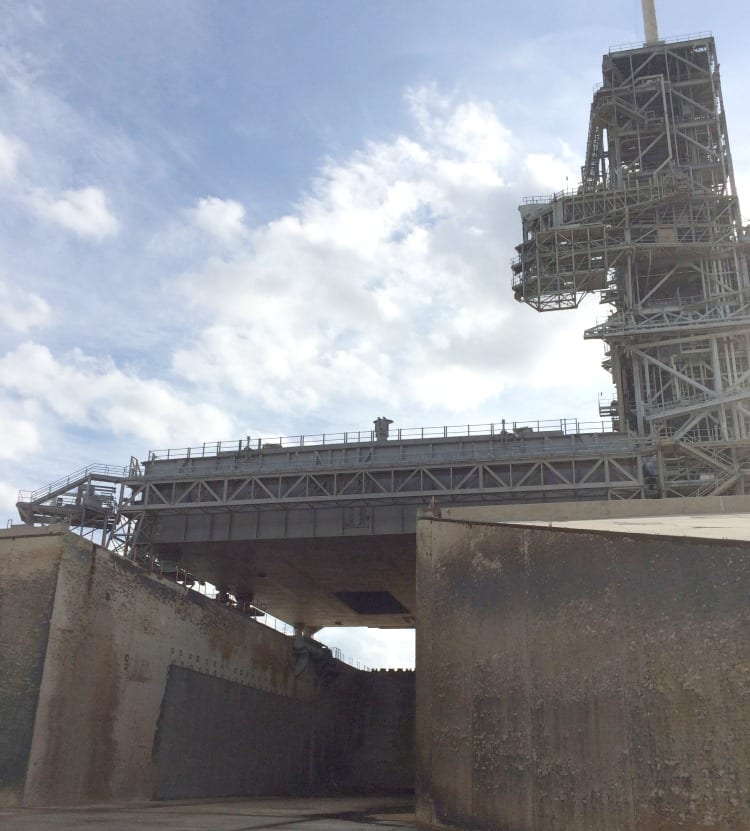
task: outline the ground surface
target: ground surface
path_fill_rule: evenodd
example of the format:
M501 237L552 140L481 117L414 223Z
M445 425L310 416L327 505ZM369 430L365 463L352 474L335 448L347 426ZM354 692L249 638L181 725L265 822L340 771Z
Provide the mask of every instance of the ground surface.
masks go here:
M413 804L411 799L377 798L284 799L273 799L163 802L35 809L0 809L0 827L5 831L76 831L80 829L105 829L109 831L170 831L265 831L270 828L279 831L355 831L414 829Z

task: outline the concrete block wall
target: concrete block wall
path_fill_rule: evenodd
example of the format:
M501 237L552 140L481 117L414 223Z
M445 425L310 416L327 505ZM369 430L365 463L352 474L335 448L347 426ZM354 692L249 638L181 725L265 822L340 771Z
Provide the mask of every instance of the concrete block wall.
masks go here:
M419 819L442 826L493 831L744 831L750 826L750 547L745 543L495 525L480 522L422 518L418 527L417 734L417 802Z
M311 666L296 675L292 639L171 582L158 579L126 561L61 529L11 529L0 533L0 612L3 671L0 675L0 714L4 720L0 741L0 804L42 805L130 799L322 792L329 788L388 787L369 735L378 724L400 719L388 709L404 704L398 695L377 699L367 680L377 677L336 662L323 674ZM402 782L411 786L413 767L401 766ZM367 705L380 710L368 727ZM346 741L354 733L359 743Z

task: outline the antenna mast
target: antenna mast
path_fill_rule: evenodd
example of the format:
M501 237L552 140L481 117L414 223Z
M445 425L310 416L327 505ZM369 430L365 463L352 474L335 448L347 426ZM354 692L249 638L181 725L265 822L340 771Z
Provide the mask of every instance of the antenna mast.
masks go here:
M652 45L658 43L659 39L655 7L655 0L642 0L642 10L644 22L644 30L646 45Z

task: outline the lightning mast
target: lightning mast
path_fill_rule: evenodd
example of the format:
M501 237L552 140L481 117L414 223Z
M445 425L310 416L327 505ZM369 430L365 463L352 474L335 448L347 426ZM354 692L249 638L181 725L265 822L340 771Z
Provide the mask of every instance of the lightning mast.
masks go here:
M546 199L527 199L520 207L524 237L512 266L515 298L541 311L575 308L586 294L596 291L612 311L605 322L585 332L584 337L604 340L606 357L603 366L612 373L617 397L605 408L621 431L628 431L636 442L651 446L660 496L747 492L750 488L750 290L748 270L749 236L741 224L714 40L709 34L673 41L659 40L653 0L643 0L645 44L611 52L603 57L603 81L593 97L581 186Z

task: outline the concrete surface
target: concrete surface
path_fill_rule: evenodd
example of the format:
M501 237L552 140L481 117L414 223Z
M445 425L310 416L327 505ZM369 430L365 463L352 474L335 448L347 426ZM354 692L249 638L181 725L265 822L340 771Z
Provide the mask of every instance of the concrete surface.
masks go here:
M554 523L606 519L622 520L626 518L673 517L688 515L716 516L730 514L750 514L750 495L733 495L683 498L614 500L559 502L522 503L468 507L451 507L439 506L442 519L457 519L461 521L494 522L513 522L546 521Z
M209 532L219 534L225 517L214 513L191 517L186 529L179 525L172 533L182 542L165 544L166 557L173 558L184 568L218 586L223 585L249 593L260 606L275 616L292 623L303 623L314 629L337 625L352 627L414 628L416 605L414 580L415 566L415 522L417 507L387 507L409 524L409 533L373 534L369 522L370 508L348 508L344 512L367 524L366 535L343 531L342 536L324 535L325 523L319 519L315 536L299 539L244 540L240 539L192 541L191 534L206 525L206 517L210 518ZM343 599L348 593L386 595L389 602L386 606L353 607ZM300 511L262 511L257 515L262 518L277 513L290 522L295 513L301 513L308 522L313 509L305 508ZM185 517L161 517L160 527L185 522ZM241 534L243 513L233 514L232 531Z
M417 817L447 827L499 831L747 831L750 824L750 546L747 542L463 521L452 511L452 519L422 517L418 527L417 732Z
M33 735L38 700L50 627L50 613L54 599L59 559L59 543L53 536L39 540L33 557L29 557L25 539L33 535L30 528L24 534L7 542L0 561L0 805L21 804Z
M734 540L750 542L750 513L723 513L721 514L701 514L674 516L604 518L587 520L579 519L550 521L536 520L526 521L520 524L533 525L544 525L555 528L586 529L600 531L613 531L632 534L645 534L687 537L694 539Z
M132 563L59 528L15 528L0 532L0 585L3 663L0 679L0 805L52 805L130 799L317 794L339 791L413 788L413 672L361 672L333 659L324 648L311 657L294 652L299 642L173 582L150 575Z
M0 810L0 827L5 831L75 831L96 827L114 831L154 831L158 829L178 831L264 831L268 829L302 831L367 831L379 829L414 829L413 804L410 800L374 798L338 798L332 799L283 800L224 800L217 802L179 802L94 806L82 808Z

